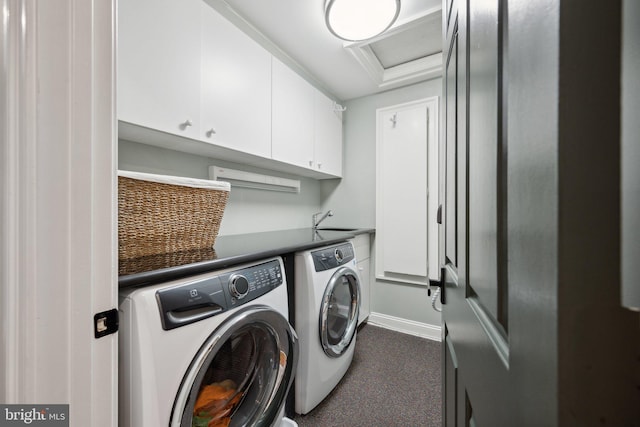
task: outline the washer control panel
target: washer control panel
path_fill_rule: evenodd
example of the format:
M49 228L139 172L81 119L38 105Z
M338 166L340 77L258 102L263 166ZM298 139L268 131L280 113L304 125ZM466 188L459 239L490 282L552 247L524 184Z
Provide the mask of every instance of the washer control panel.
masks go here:
M311 254L316 272L324 271L330 269L336 268L352 261L355 257L354 249L351 243L345 243L311 252Z
M219 276L223 284L226 284L229 297L229 309L263 295L283 283L283 276L279 261L275 260L267 263L261 264L224 274Z
M227 310L238 307L263 295L284 283L284 277L278 258L267 262L218 274L206 274L190 280L185 280L183 284L161 289L156 292L156 299L158 303L163 329L168 330L189 324L221 313Z

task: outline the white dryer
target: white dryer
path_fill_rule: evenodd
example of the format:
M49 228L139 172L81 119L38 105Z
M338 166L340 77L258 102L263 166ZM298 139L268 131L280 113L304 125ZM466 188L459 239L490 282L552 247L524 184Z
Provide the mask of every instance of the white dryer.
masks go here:
M297 336L288 321L288 296L283 264L279 257L248 265L244 265L152 286L120 292L119 401L119 427L196 426L279 426L282 420L284 404L295 373L298 349Z
M295 411L300 414L306 414L319 404L335 387L347 371L353 358L360 300L360 286L356 266L354 248L350 242L333 245L297 253L295 259L294 299L295 303L295 327L298 334L300 346L300 354L295 384Z

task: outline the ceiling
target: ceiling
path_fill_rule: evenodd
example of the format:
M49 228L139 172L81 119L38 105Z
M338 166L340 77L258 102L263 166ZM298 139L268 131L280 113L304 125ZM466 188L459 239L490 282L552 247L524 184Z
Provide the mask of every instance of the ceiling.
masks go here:
M247 32L321 89L343 101L367 95L437 77L441 74L441 57L442 35L441 0L402 0L401 9L397 22L384 34L366 42L348 43L338 39L329 32L324 23L324 0L205 0L212 6Z

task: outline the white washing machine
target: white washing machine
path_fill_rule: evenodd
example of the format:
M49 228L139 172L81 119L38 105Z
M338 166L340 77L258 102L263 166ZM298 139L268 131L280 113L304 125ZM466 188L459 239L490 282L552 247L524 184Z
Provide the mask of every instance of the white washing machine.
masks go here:
M297 336L288 321L288 303L286 280L281 257L137 289L120 291L119 401L119 427L199 426L279 426L283 419L284 403L295 374L298 354Z
M298 334L300 346L300 354L295 384L295 411L300 414L306 414L319 404L335 387L347 371L353 358L360 300L360 286L357 272L354 248L351 243L341 243L312 250L297 253L295 257L295 278L294 289L295 299L295 327Z

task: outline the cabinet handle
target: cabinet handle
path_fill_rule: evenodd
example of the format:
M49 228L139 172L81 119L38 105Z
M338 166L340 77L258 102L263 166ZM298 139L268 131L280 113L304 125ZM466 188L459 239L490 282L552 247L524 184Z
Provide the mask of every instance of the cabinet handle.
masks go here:
M313 162L314 161L310 160L309 160L308 164L309 162L309 167L313 167Z
M317 165L319 170L320 168L321 170L322 163L318 162Z
M184 130L188 127L189 127L193 126L193 122L189 119L188 119L179 126Z
M206 133L206 136L210 138L211 137L215 134L217 133L214 128L209 129Z

